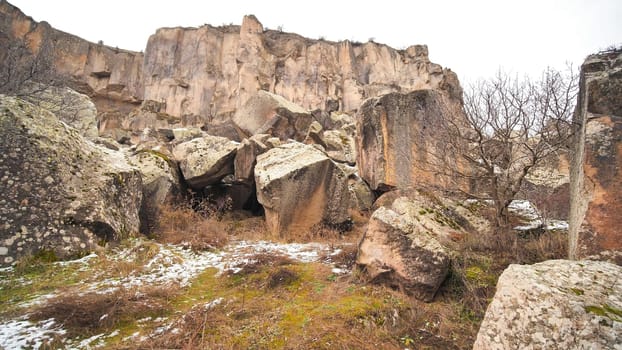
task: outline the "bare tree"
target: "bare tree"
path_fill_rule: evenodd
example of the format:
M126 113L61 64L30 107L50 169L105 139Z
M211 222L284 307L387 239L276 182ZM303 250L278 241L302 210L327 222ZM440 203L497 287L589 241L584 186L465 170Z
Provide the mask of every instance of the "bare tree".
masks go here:
M480 81L466 90L464 96L464 119L449 115L444 122L444 145L427 156L435 172L469 181L458 189L473 198L493 200L497 229L505 229L508 225L508 207L519 191L525 178L534 167L566 146L572 130L570 126L577 92L577 75L570 66L566 73L550 69L545 70L539 80L514 78L501 72L490 80Z

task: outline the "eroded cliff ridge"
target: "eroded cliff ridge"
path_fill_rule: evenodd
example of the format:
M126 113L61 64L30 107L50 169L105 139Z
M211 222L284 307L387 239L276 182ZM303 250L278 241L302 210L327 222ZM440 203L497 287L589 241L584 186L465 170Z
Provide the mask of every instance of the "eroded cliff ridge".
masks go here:
M55 29L45 22L38 23L5 1L0 1L0 85L4 90L24 80L61 81L76 90L92 97L98 109L101 130L120 127L129 112L145 100L157 101L161 107L159 111L181 126L191 125L198 126L226 121L257 91L264 90L277 94L307 109L353 111L358 109L364 99L395 91L402 92L418 89L441 89L460 99L461 90L456 74L429 60L427 46L415 45L401 51L370 41L364 44L347 41L335 42L308 39L295 34L265 29L254 16L245 16L241 26L232 25L220 27L205 25L198 28L162 28L149 38L144 54L92 43Z

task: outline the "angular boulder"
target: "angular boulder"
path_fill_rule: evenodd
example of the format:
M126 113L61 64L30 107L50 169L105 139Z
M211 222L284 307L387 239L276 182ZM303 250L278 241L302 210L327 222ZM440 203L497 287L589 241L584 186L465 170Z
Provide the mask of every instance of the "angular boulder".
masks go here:
M242 133L247 137L257 134L269 134L282 140L293 139L297 141L302 141L306 136L309 126L313 120L312 116L308 111L278 95L273 94L266 91L260 90L254 95L240 108L236 112L232 119L235 124Z
M357 135L357 164L360 170L360 175L370 186L373 190L388 190L394 188L408 188L423 184L430 185L444 186L446 180L436 175L430 165L429 154L441 153L435 150L441 149L447 144L437 131L442 129L445 118L461 118L461 104L458 98L452 98L439 91L433 90L417 90L407 93L390 93L377 98L371 98L365 101L359 110L356 123Z
M473 349L618 349L622 343L622 267L606 262L586 261L551 260L532 265L510 265L499 278L495 295L487 310L476 339Z
M257 157L262 154L280 144L280 140L273 138L267 134L257 134L245 139L239 144L234 161L235 180L248 183L254 182L254 169L257 161Z
M140 212L141 222L140 231L145 234L150 233L156 224L159 212L159 207L166 202L181 194L181 185L177 165L171 161L168 156L160 152L153 150L143 150L127 155L128 162L139 170L142 178L142 190L143 198Z
M254 172L257 191L257 200L264 206L267 225L272 233L282 235L304 231L317 224L322 223L338 225L349 220L348 209L349 199L347 179L345 174L322 152L312 146L296 143L288 143L272 149L265 153L258 156Z
M393 210L382 207L375 211L370 219L367 229L359 245L356 262L371 282L382 283L399 288L419 299L428 302L432 301L438 289L449 271L450 258L445 248L428 232L426 228L418 225L406 215L400 214Z
M216 184L227 175L234 173L233 163L238 144L223 137L211 136L208 135L203 137L194 139L177 145L173 150L173 156L178 163L182 174L188 185L194 189L199 190L209 185Z
M96 145L86 140L74 129L59 121L51 112L16 98L0 96L0 149L5 150L0 157L0 230L0 264L9 264L19 257L41 251L53 251L60 259L96 248L98 242L119 239L138 232L139 228L139 212L142 196L142 187L140 174L137 169L127 164L123 154Z
M573 125L577 126L574 136L574 145L570 176L570 181L569 254L571 259L580 259L585 258L610 260L622 265L622 234L620 216L622 208L622 123L622 50L589 56L582 67L579 96Z

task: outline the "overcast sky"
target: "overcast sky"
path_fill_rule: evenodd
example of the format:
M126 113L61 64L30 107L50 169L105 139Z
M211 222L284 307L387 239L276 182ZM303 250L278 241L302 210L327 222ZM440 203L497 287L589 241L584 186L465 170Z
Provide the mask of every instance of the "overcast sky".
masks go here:
M294 32L310 38L324 38L335 41L346 39L365 42L370 38L398 49L415 44L428 44L430 60L455 71L463 82L491 76L500 68L513 73L536 75L548 66L562 68L567 61L579 65L588 54L622 43L622 0L532 0L510 1L455 0L395 1L391 0L367 1L308 0L304 1L241 0L193 1L188 0L158 1L107 0L95 2L82 0L8 0L37 21L46 21L56 28L95 42L102 40L110 46L139 51L144 50L148 37L161 27L239 24L244 14L255 14L265 27L275 29L280 26L287 32Z

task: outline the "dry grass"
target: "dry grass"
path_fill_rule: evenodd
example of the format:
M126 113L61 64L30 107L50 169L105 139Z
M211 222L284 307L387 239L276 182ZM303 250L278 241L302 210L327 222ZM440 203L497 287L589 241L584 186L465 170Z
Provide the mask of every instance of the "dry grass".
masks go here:
M33 311L30 315L30 319L37 321L53 318L66 329L70 338L78 336L85 337L104 332L109 332L119 327L148 316L153 317L163 316L171 310L170 302L181 292L176 285L169 284L164 286L152 287L142 287L138 289L131 289L121 288L108 293L91 292L83 294L77 292L61 293Z
M153 235L156 240L163 243L180 244L184 244L195 251L208 250L223 247L228 241L229 237L227 224L213 216L207 216L186 206L176 206L170 205L165 205L160 208L160 216L154 231Z

